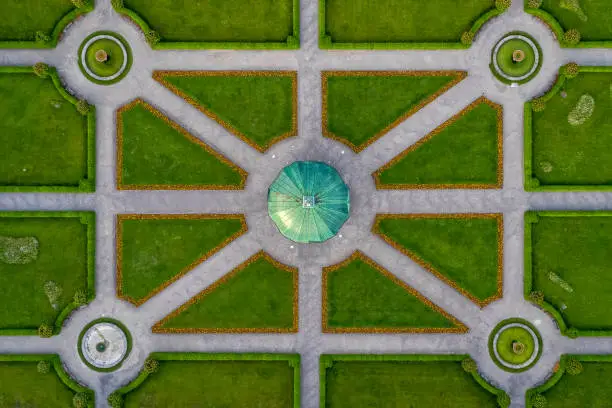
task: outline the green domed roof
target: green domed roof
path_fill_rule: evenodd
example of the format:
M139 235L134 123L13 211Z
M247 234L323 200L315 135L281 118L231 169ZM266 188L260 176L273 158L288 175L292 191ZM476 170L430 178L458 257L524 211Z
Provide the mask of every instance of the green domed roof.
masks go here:
M270 216L284 236L293 241L303 243L322 242L334 237L349 216L349 189L335 169L328 165L320 162L300 161L285 167L269 188L268 197L268 211Z

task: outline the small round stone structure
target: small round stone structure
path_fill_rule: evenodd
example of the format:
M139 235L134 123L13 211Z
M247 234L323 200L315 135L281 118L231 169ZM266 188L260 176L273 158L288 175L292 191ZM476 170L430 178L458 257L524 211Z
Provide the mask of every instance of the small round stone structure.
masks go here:
M127 42L123 37L116 33L107 31L102 31L91 34L84 40L79 49L79 66L83 74L91 81L97 84L104 85L110 85L118 82L126 76L130 69L132 64L132 59L131 50Z
M506 84L523 84L529 81L537 75L542 64L542 52L538 44L532 37L525 33L521 32L514 32L506 35L497 42L492 52L490 68L497 79Z
M113 319L99 319L90 323L84 328L79 337L78 346L79 353L83 361L91 368L98 371L111 371L118 368L128 355L131 350L131 336L128 330L119 322Z
M268 213L281 233L290 240L300 243L312 243L323 242L335 236L349 217L350 209L350 196L348 187L334 168L322 162L310 161L297 161L284 168L271 185L268 192Z
M497 366L506 371L513 372L522 372L527 370L534 366L540 358L542 351L542 340L536 328L530 323L522 319L515 318L504 320L497 325L491 333L489 337L489 352L491 357Z

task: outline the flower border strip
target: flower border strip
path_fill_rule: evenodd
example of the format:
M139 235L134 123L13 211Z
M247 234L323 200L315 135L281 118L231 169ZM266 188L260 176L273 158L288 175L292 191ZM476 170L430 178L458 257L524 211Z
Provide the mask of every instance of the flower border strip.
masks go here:
M377 189L401 190L418 189L422 190L431 189L501 189L503 186L503 107L499 104L493 102L484 96L481 96L448 120L399 154L390 161L372 173L375 183ZM497 111L497 177L496 184L463 183L431 184L420 183L414 184L401 184L399 183L387 184L380 182L380 176L383 171L387 170L402 160L408 155L429 141L448 127L452 125L463 116L483 103L488 105Z
M466 333L470 330L463 323L434 303L415 289L401 280L360 251L358 250L344 260L337 264L329 266L323 268L322 281L322 332L325 333L430 333ZM366 263L373 268L412 295L429 308L439 313L458 327L450 328L426 328L404 327L396 328L390 327L386 328L382 327L365 328L349 327L335 328L328 326L328 280L329 274L347 266L356 260L360 260Z
M467 77L467 72L458 70L443 70L439 71L321 71L322 93L322 130L323 136L340 142L350 147L354 152L359 153L381 138L387 133L421 109L433 101ZM356 77L379 76L385 77L400 76L420 77L421 76L454 76L455 78L443 87L411 108L390 124L358 146L343 137L338 136L329 130L328 117L328 78L333 76Z
M116 134L117 132L116 147L117 154L116 163L116 188L119 190L243 190L247 179L248 173L240 167L235 164L223 155L215 150L203 141L192 135L185 129L159 110L141 98L138 98L118 109L116 113ZM215 185L211 184L195 185L173 184L123 184L123 141L124 137L123 126L123 114L139 105L180 133L190 141L198 145L234 170L238 172L241 177L241 181L239 185Z
M116 293L117 297L131 303L137 307L143 304L150 299L181 278L196 266L202 263L236 239L246 233L248 229L244 214L117 214L116 219L116 280L117 284ZM241 229L227 238L216 247L212 249L193 262L175 275L161 284L142 299L136 300L128 296L123 294L122 253L123 255L122 225L125 220L173 220L175 219L197 219L238 219L241 223Z
M151 332L161 334L183 334L228 333L298 333L299 310L298 306L299 300L299 276L297 268L288 266L279 262L262 250L257 253L233 269L228 273L185 303L176 309L168 315L153 325ZM236 276L251 264L259 259L263 259L274 265L277 268L293 274L293 318L292 327L288 329L280 328L164 328L163 325L186 310L191 306L197 303L203 298L220 287L231 279Z
M224 127L227 131L241 139L245 143L262 153L280 141L298 134L298 94L297 71L262 71L239 71L234 70L222 71L200 71L161 70L153 72L153 79L183 99L192 106ZM205 107L196 100L183 91L166 80L166 76L191 77L237 76L247 77L252 76L275 77L290 77L292 81L292 118L291 129L285 133L273 138L261 146L252 141L243 133L228 122L219 117L218 115Z
M482 308L495 301L502 298L503 294L503 247L504 243L503 230L503 214L499 213L477 213L433 214L424 213L414 214L405 214L386 213L382 214L377 214L372 229L372 233L380 237L388 244L406 256L439 279ZM498 256L497 279L497 290L495 294L483 300L479 299L438 271L434 267L406 248L400 245L379 230L379 224L382 219L412 219L412 218L467 219L495 219L497 222L497 250Z

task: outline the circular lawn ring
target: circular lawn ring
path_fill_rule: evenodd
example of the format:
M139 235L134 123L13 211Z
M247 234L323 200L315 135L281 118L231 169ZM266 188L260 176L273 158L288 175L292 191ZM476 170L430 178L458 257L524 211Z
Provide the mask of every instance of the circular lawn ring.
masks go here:
M118 369L131 350L132 344L131 335L125 326L116 320L103 318L90 322L82 331L79 338L77 347L81 358L89 367L97 371L112 371Z
M125 39L119 35L112 32L104 31L94 33L87 37L81 45L79 49L79 65L84 75L91 81L97 84L104 85L110 85L118 82L126 76L130 69L132 64L132 59L131 50Z
M508 34L498 41L492 53L491 70L498 80L507 84L511 84L515 83L520 84L526 83L536 76L542 64L542 53L540 48L533 38L524 33L517 32Z
M499 323L490 334L489 339L489 352L496 365L506 371L513 372L522 372L527 370L536 364L542 353L542 340L536 328L528 322L522 319L515 318L505 320Z

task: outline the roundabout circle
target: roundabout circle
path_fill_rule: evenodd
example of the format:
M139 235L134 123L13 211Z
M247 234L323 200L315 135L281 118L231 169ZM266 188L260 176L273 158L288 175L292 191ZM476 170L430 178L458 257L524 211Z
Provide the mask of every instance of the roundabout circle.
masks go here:
M542 65L542 53L541 49L537 43L532 37L525 33L519 32L514 32L506 35L497 42L492 52L490 68L495 77L500 81L506 84L523 84L528 82L536 76Z
M107 31L100 31L90 35L84 40L79 49L78 58L79 66L84 76L94 83L101 85L109 85L114 84L122 80L128 73L132 64L132 55L131 50L126 40L121 36L115 33Z
M80 356L84 363L90 368L97 371L112 371L118 369L130 353L132 345L132 340L131 335L125 326L117 320L105 318L92 321L82 330L78 340L77 348Z
M514 318L505 320L496 325L489 337L489 353L495 364L503 370L516 373L526 371L535 365L539 359L542 353L542 340L536 328L530 323L522 319Z

